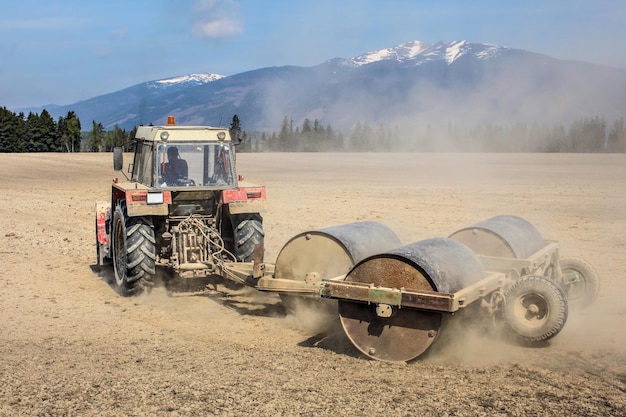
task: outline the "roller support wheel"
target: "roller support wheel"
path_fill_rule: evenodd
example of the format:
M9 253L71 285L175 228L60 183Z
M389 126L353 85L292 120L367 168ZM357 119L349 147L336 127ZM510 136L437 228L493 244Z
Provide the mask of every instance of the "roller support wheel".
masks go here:
M442 313L411 309L403 309L383 304L368 304L339 300L340 321L347 336L356 348L372 359L389 362L405 362L416 358L425 352L436 339L442 324ZM422 273L413 267L399 260L387 258L382 258L357 265L346 278L347 281L372 283L376 286L434 291L433 287Z
M580 259L572 258L562 258L559 262L562 274L561 286L567 295L568 305L573 309L579 310L587 307L593 303L598 296L600 288L600 281L597 273L593 267L588 263Z
M533 343L545 341L557 335L563 328L567 319L568 312L566 296L562 289L552 281L542 276L525 276L516 280L504 294L504 303L502 311L502 317L506 328L519 340L526 343Z

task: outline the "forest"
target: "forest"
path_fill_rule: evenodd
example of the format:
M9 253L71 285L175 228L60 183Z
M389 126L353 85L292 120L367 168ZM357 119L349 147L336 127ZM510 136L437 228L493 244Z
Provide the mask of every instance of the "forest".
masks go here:
M293 120L285 115L278 131L246 131L238 115L233 115L229 129L240 152L530 152L621 153L626 152L626 126L623 117L610 123L601 116L591 116L580 118L566 125L562 123L548 124L518 122L511 125L491 123L482 123L471 126L462 126L452 121L442 124L426 124L417 127L379 124L371 127L367 121L358 122L347 132L337 130L329 123L324 126L319 120L304 119L301 125L296 125ZM121 145L127 151L131 150L136 127L128 131L117 126L107 131L100 122L94 121L84 129L76 113L72 111L55 121L45 108L41 113L17 114L2 106L0 110L0 152L108 152Z
M109 131L105 131L101 123L93 121L90 131L83 131L81 122L73 111L68 112L66 116L55 121L46 109L42 110L41 114L31 113L26 116L22 113L17 114L2 106L0 110L0 152L94 152L111 151L114 147L127 145L134 137L135 129L128 132L116 126L115 128Z

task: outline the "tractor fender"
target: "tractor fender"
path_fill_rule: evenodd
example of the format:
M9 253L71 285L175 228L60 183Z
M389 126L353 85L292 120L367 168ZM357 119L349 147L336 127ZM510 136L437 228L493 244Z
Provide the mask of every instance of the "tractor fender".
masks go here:
M229 210L231 214L260 213L266 209L266 191L264 186L246 186L235 189L223 191L221 197L221 204L229 206Z

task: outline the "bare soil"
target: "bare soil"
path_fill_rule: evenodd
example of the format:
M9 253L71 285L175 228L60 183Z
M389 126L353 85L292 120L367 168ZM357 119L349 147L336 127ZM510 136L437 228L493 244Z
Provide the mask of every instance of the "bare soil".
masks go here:
M527 347L500 340L467 326L455 329L449 340L436 342L431 353L407 364L389 364L366 359L346 341L340 330L321 336L313 324L287 313L276 295L194 282L169 294L162 286L138 297L120 298L107 282L110 271L95 268L94 201L108 199L113 177L111 154L0 154L1 195L0 214L0 416L347 416L368 415L403 416L615 416L626 415L626 304L624 300L626 261L626 155L516 154L239 154L238 170L250 181L267 185L269 208L264 214L267 262L273 262L287 240L300 232L362 220L378 221L393 229L405 244L430 237L444 237L461 228L499 214L519 215L534 224L546 239L559 240L561 256L580 257L596 266L603 283L597 303L580 312L572 312L562 333L541 347Z

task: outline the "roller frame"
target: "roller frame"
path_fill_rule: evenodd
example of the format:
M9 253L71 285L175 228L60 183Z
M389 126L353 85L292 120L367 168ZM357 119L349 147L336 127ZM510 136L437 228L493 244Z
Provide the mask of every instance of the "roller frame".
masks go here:
M403 288L399 289L386 287L374 286L370 284L354 282L342 282L346 275L324 280L316 280L314 276L311 280L300 281L294 280L272 278L271 265L265 275L259 279L254 286L257 290L306 296L347 300L349 301L389 305L402 308L409 308L453 313L505 285L507 278L507 274L496 272L491 272L482 280L466 288L451 294L432 291L419 291ZM236 275L236 281L248 284L251 277L248 273L251 269L250 263L224 264L227 278Z
M221 266L222 275L227 278L238 281L262 291L345 300L356 302L382 304L397 307L453 313L497 290L503 288L512 280L522 275L535 274L551 265L558 257L558 244L550 241L546 246L527 259L505 258L482 256L477 256L486 268L485 278L455 293L444 293L432 291L418 291L407 288L394 288L375 286L366 283L344 282L345 275L323 280L314 272L307 274L306 280L297 280L273 278L274 264L259 264L239 262L225 263ZM254 279L253 270L262 271L263 275Z
M542 272L559 260L558 243L553 241L546 241L546 245L533 254L529 257L524 259L495 257L482 255L477 255L478 259L482 262L486 270L503 272L507 273L512 270L516 271L521 275L542 275Z
M418 291L404 288L400 289L376 286L364 283L352 282L323 281L319 291L321 297L330 298L359 302L389 305L400 308L408 308L453 313L505 285L507 279L505 274L497 272L489 272L485 278L455 293L444 293L432 291Z

